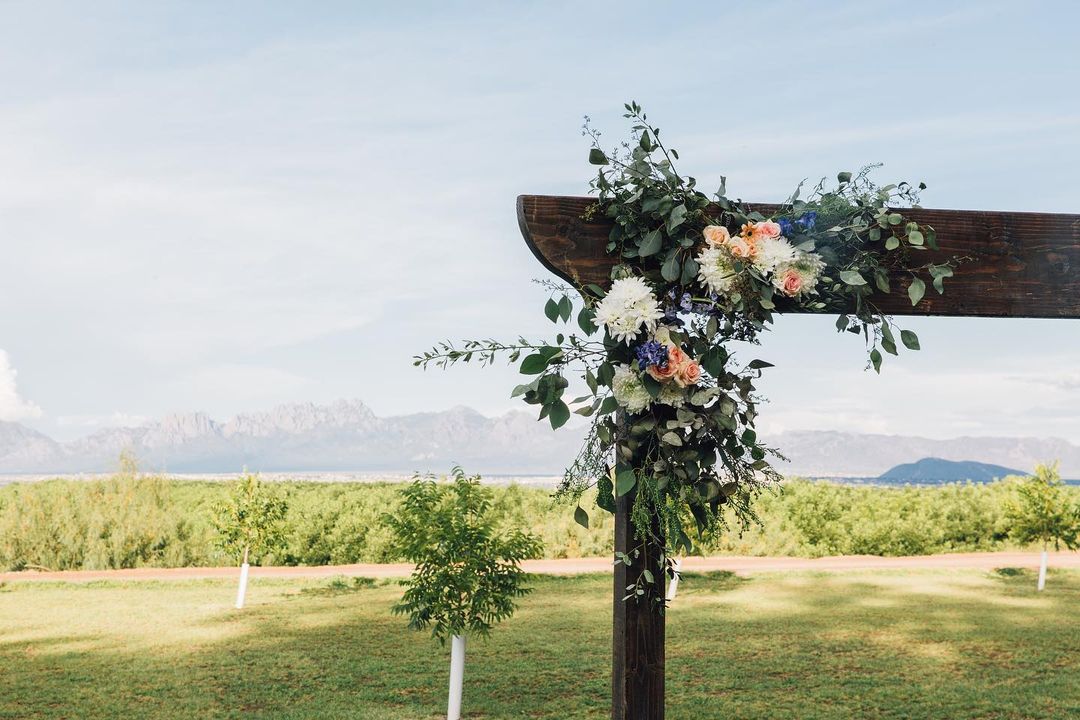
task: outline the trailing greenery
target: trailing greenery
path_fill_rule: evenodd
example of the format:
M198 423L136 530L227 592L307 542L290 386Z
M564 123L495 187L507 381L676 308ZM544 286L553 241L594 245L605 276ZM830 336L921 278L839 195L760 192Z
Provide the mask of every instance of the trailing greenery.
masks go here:
M729 530L729 516L745 527L757 519L752 499L782 479L770 460L784 456L759 440L755 427L761 401L754 384L771 363L737 356L735 343L757 343L779 312L792 311L837 313L836 330L862 336L868 351L868 366L879 372L885 355L921 347L915 333L898 328L878 307L883 295L901 290L890 283L900 277L912 307L924 302L928 281L940 295L959 260L926 255L937 248L935 229L905 217L906 208L917 208L923 184L872 182L869 170L839 173L835 183L822 180L803 198L801 185L777 208L768 210L728 196L725 177L711 196L699 190L698 180L675 169L679 157L635 101L624 105L631 138L608 150L587 118L583 133L592 142L587 160L599 170L589 186L598 200L587 208L583 220L606 219L611 225L606 250L611 257L610 277L599 283L576 283L572 289L555 286L543 310L550 321L567 325L551 342L469 340L457 345L447 340L413 358L419 367L518 360L525 380L512 391L558 429L575 412L592 419L591 431L577 459L567 470L562 488L580 522L590 522L581 498L594 487L599 507L613 512L616 497L626 496L635 533L622 562L640 564L634 595L663 602L663 574L672 574L672 557ZM569 378L577 378L585 394L568 401ZM575 328L571 323L574 290L582 298Z
M226 498L230 487L225 483L185 481L122 472L106 480L17 483L0 487L0 569L93 569L232 565L236 558L218 547L212 521L214 506ZM703 552L759 555L818 556L836 554L895 555L1022 548L1024 543L1009 536L1008 504L1015 496L1012 480L985 485L959 484L936 487L881 488L795 480L784 482L782 491L763 494L756 506L765 528L730 529L702 545ZM383 514L397 512L401 484L282 482L272 484L289 506L283 530L286 546L262 560L277 565L315 565L400 561ZM491 514L499 527L525 530L539 537L549 558L610 556L613 550L611 517L586 501L582 507L592 515L590 530L580 526L552 499L549 491L519 486L491 487ZM1075 504L1080 501L1080 486L1063 486L1060 491Z

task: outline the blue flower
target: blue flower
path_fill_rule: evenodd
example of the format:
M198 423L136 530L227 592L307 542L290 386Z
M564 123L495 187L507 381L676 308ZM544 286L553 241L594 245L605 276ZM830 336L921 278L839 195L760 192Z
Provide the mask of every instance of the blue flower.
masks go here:
M636 348L635 353L640 370L644 370L650 366L666 367L668 356L668 347L654 340L653 340L642 343Z
M796 222L805 230L809 231L814 229L816 223L817 213L818 212L812 211L804 213Z
M793 224L789 219L785 218L780 218L776 221L780 226L782 234L786 236L791 234L793 230Z

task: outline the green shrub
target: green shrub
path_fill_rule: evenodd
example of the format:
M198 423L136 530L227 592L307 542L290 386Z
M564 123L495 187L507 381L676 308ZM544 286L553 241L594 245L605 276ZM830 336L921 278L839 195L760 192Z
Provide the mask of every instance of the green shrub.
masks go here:
M522 560L542 555L542 546L538 538L500 523L500 519L492 510L492 489L481 486L479 476L467 476L461 468L454 467L452 483L437 483L432 476L415 476L412 483L401 490L400 503L395 513L386 515L384 519L393 532L394 545L406 559L416 564L411 577L403 582L406 589L401 602L393 607L394 614L408 615L410 628L416 630L431 628L432 636L442 645L452 636L488 635L494 624L510 617L516 609L517 600L529 592L525 584L527 574L519 567Z
M232 564L233 559L215 546L211 509L228 495L226 483L173 480L136 474L131 468L105 480L16 483L0 487L0 569L40 566L55 569L98 569L150 566L218 566ZM1010 538L1006 509L1013 481L928 487L883 488L791 480L781 492L763 495L756 506L764 526L729 530L701 549L708 553L808 556L861 553L892 555L988 550L1024 547L1023 538ZM382 515L397 510L399 483L273 483L289 506L284 529L285 546L264 560L274 565L317 565L399 561ZM589 502L582 506L590 515L591 530L575 524L571 508L553 502L549 491L513 485L492 488L492 512L500 524L534 534L542 540L547 558L601 556L612 553L612 517ZM1074 504L1080 499L1080 487L1062 487Z

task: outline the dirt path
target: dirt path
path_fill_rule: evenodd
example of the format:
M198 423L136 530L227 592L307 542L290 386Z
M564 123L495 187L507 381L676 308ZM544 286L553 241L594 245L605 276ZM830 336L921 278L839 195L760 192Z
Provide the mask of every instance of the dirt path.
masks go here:
M905 557L843 556L813 559L781 557L753 557L743 556L689 557L682 562L685 571L703 571L726 570L742 574L761 572L804 571L833 571L907 569L990 569L1008 567L1038 569L1039 555L1034 552L997 552L993 553L971 553ZM237 568L219 568L145 568L121 570L43 572L33 571L0 573L0 582L19 581L54 581L81 582L101 580L179 580L236 577ZM405 577L412 568L407 564L355 564L348 565L309 567L251 567L251 578L316 578L340 576L360 576L376 578ZM608 557L525 561L524 566L527 571L540 574L566 575L610 572L612 562ZM1058 552L1050 554L1050 568L1080 568L1080 552Z

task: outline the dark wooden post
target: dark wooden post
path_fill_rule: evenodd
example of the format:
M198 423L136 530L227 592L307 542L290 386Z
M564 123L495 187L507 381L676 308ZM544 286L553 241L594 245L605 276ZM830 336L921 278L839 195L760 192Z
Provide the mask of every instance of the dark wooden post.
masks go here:
M656 560L664 549L653 540L647 543L645 551L629 566L621 562L616 563L614 575L613 618L612 720L664 720L665 662L665 619L661 604L651 599L622 599L631 592L626 589L634 584L647 566L654 573L662 593L664 585ZM641 545L641 539L636 537L630 517L633 495L629 494L616 498L615 529L615 551L629 554ZM659 526L653 530L659 537Z

